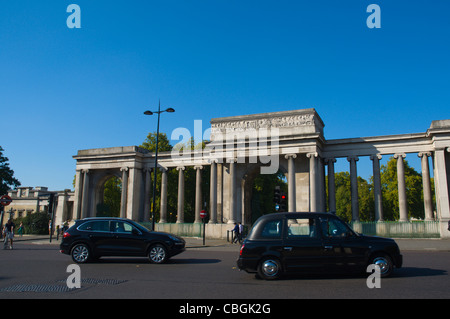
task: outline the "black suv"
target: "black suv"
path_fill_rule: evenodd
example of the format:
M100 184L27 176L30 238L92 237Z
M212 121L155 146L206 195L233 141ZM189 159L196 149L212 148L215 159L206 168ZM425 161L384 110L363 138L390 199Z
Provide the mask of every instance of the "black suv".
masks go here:
M242 245L237 263L239 269L252 273L257 273L262 279L278 279L283 273L296 272L302 272L315 273L321 271L331 272L338 271L359 271L365 272L369 264L379 265L381 277L387 277L392 273L394 266L398 268L402 267L402 257L398 246L394 240L386 238L366 236L355 233L349 226L335 215L330 213L276 213L263 216L256 221L247 238Z
M60 247L60 252L66 254L71 255L73 260L77 263L84 263L102 256L140 256L144 257L148 256L150 262L159 264L163 263L173 256L177 255L185 250L185 242L183 239L171 234L159 232L150 231L141 225L130 220L122 218L88 218L79 220L63 234L63 238Z

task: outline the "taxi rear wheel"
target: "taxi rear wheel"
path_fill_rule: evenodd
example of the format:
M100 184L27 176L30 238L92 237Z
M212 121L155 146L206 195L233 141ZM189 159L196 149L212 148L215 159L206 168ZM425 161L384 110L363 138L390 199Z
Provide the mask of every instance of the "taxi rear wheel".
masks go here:
M258 266L258 274L262 279L269 280L274 280L280 278L280 277L282 273L282 269L280 261L276 258L269 257L271 258L266 258L261 261Z

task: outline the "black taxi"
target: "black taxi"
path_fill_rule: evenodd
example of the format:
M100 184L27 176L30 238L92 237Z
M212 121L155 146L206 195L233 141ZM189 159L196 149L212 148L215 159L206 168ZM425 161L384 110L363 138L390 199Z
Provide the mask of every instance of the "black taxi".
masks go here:
M398 268L402 267L402 257L398 246L393 239L362 235L355 232L342 220L332 213L311 213L276 213L264 215L256 221L241 248L237 264L239 269L252 273L256 273L262 278L267 280L276 279L285 273L304 272L310 273L327 272L365 272L369 264L379 265L381 277L386 277L392 274L394 267Z

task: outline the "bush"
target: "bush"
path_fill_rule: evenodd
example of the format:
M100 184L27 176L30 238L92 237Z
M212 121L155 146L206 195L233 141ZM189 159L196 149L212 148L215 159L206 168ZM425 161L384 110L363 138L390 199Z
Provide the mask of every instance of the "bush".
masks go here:
M24 234L39 234L43 235L48 234L50 216L45 212L40 212L38 213L34 213L22 218L18 218L13 221L15 225L15 232L17 235L17 229L22 221L24 229Z

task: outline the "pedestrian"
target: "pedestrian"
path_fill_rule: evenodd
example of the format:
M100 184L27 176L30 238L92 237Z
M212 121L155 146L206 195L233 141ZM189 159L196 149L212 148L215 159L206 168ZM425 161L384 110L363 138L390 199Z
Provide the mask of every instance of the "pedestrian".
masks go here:
M237 242L239 239L239 227L237 223L234 223L235 227L233 228L232 232L234 232L234 236L232 242L233 243Z
M23 222L21 222L19 226L17 233L18 231L18 234L22 237L23 235L24 226L23 228Z
M238 223L239 227L239 241L241 244L242 240L244 231L244 228L242 224L241 223L241 222Z
M8 239L10 243L10 248L12 251L13 247L14 228L15 226L13 222L11 217L6 224L4 226L3 232L5 237L4 242L4 249L7 249L8 243Z

